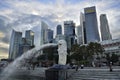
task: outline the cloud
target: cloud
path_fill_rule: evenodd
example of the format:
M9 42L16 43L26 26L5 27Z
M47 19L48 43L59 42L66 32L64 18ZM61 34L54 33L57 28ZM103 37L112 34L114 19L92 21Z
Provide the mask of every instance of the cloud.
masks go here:
M5 43L1 42L0 43L0 59L4 58L8 58L8 49L9 45Z
M10 0L3 0L1 1L0 2L0 39L0 43L9 45L9 41L12 29L23 32L28 29L32 29L35 33L36 34L37 42L39 42L40 38L41 37L38 37L40 33L40 24L41 20L44 20L54 31L57 24L63 24L62 22L66 20L73 20L78 26L80 23L80 19L79 21L80 16L80 12L83 12L85 7L96 6L98 22L99 25L99 18L100 14L107 14L108 22L109 22L110 30L113 36L113 38L118 38L120 34L120 23L119 25L120 19L120 9L119 11L120 5L120 1L108 0L110 1L104 0L52 0L54 1L48 0ZM8 45L7 47L3 46L2 48L6 48L7 49L6 52L8 52Z
M7 48L10 46L6 43L0 42L0 47Z
M1 31L0 33L0 38L6 37L5 36Z

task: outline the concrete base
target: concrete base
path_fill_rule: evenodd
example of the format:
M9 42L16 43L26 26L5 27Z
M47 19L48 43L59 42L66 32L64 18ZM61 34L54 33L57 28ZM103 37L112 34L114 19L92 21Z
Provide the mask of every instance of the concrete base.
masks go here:
M67 69L65 69L59 65L56 66L46 70L45 72L45 76L46 80L67 80Z

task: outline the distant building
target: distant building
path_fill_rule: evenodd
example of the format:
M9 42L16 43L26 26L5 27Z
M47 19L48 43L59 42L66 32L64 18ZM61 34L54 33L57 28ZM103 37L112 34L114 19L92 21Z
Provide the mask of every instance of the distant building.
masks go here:
M33 48L34 48L34 45L29 44L28 39L24 38L22 38L22 42L19 46L19 51L18 56L20 56L24 53Z
M81 11L80 16L80 21L81 31L83 32L81 32L83 44L86 44L87 43L86 39L86 35L85 22L85 16Z
M77 35L76 33L77 37L77 44L83 44L84 43L83 38L84 38L83 35L83 30L82 26L77 26Z
M64 21L64 35L67 36L71 35L75 35L75 23L72 21Z
M46 34L48 34L47 30L48 32L48 26L45 22L41 21L41 43L40 44L42 45L47 43L48 35Z
M85 27L86 35L86 39L87 43L93 42L97 42L100 41L99 33L98 30L98 26L97 19L95 6L91 7L88 7L84 9L85 17Z
M21 45L22 37L22 32L18 32L14 30L12 30L12 33L10 41L9 54L9 59L13 59L13 60L17 58L19 55L18 56L19 48L20 43Z
M77 43L80 44L86 44L86 38L85 25L85 17L83 13L80 13L80 25L76 27L78 28L76 28L77 32L76 30L77 34L76 33L77 36Z
M53 30L49 29L48 28L47 34L48 32L47 36L48 34L48 43L52 43L53 41Z
M101 35L102 41L107 40L113 39L112 38L112 37L110 33L108 22L106 15L107 14L101 14L100 17L100 25Z
M109 55L115 54L120 55L120 39L111 39L113 40L109 40L101 41L100 43L103 47L105 50L105 52L103 53L107 54L111 54Z
M34 44L34 32L31 30L27 30L25 34L25 36L27 43L31 46L35 45Z
M75 23L72 21L64 21L64 31L65 39L67 43L68 48L70 49L73 44L75 44Z
M65 40L65 36L63 35L56 35L55 40L56 44L59 40Z
M61 35L62 33L62 26L61 25L57 25L56 31L56 35Z

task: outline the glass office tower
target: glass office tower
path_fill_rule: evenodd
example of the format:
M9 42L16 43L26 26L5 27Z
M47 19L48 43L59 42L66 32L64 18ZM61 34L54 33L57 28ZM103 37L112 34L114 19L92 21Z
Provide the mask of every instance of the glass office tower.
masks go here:
M102 41L107 40L113 39L112 38L112 37L110 33L108 22L106 15L107 14L101 14L100 17L100 25L101 35Z
M61 35L62 33L62 26L61 25L57 25L56 31L56 35Z
M48 39L47 41L48 37L48 34L47 36L48 32L48 26L45 22L41 21L41 39L40 37L41 41L40 44L42 45L46 43L47 43Z
M75 23L72 21L64 21L64 34L67 44L68 48L70 49L73 44L75 44Z
M22 32L18 32L14 30L12 30L12 33L10 41L9 54L9 59L12 59L13 60L17 58L18 57L19 49L19 45L21 44L22 38Z
M86 35L86 39L87 43L100 41L100 39L98 29L98 25L97 21L96 10L95 6L91 7L88 7L84 9L85 17L85 27Z
M84 38L83 35L83 27L81 26L77 26L77 43L81 45L82 44L84 43L83 38Z
M25 36L27 43L31 46L35 45L34 44L34 32L31 30L26 30Z
M48 32L47 36L48 34L48 43L52 43L53 41L53 30L49 29L48 29L47 33Z

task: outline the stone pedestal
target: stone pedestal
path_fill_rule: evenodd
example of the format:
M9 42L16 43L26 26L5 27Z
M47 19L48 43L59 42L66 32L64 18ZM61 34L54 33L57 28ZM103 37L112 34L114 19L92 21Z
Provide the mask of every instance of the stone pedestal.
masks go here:
M65 69L58 69L50 68L52 69L47 69L45 72L45 74L46 80L67 80L67 70Z

